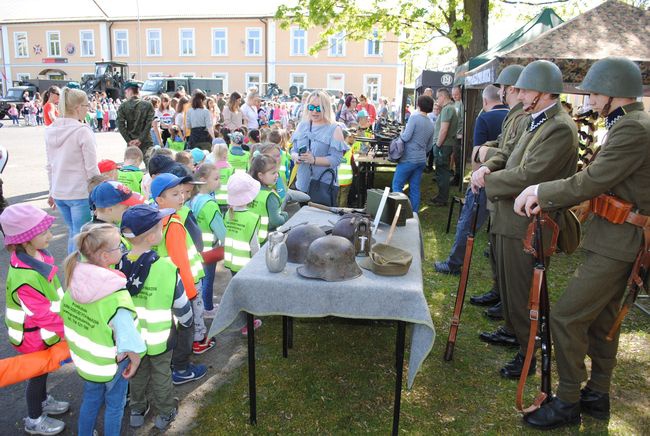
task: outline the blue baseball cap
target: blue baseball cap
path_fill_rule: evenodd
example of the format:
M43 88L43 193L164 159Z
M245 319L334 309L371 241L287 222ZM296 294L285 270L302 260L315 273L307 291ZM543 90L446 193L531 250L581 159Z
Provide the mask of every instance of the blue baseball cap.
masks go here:
M151 229L159 222L166 217L176 212L173 208L159 209L147 204L140 205L134 206L125 211L122 217L120 229L123 235L128 238L132 238L140 235Z
M151 196L154 200L162 194L166 190L174 187L184 183L188 183L192 181L192 178L188 176L183 177L179 177L173 174L167 173L162 173L157 176L152 182L150 192L151 192Z
M129 206L133 206L143 204L145 200L144 197L139 194L134 192L128 187L119 182L111 181L104 181L98 185L91 191L90 198L90 202L94 207L103 208L111 207L119 204L123 204Z

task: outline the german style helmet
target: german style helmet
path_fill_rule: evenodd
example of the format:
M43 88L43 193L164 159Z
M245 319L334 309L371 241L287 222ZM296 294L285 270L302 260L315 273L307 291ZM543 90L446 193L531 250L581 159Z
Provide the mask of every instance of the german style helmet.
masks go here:
M514 86L519 78L520 74L524 69L524 67L520 65L509 65L502 70L494 83L495 86L503 85L504 86Z
M344 237L329 235L314 241L309 247L305 261L303 265L297 268L298 275L308 278L320 279L331 282L345 281L359 277L362 273L355 260L355 249L352 243Z
M318 225L308 224L304 225L300 225L290 230L287 236L286 243L288 254L288 262L303 264L305 260L309 247L313 241L326 235L326 234Z
M544 93L559 94L563 93L563 78L562 73L558 66L551 62L546 60L538 60L530 63L524 68L514 86L517 88L532 90Z
M643 95L643 91L641 71L637 64L627 58L617 57L607 57L596 62L591 66L582 82L577 88L586 92L604 95L610 97L636 98Z

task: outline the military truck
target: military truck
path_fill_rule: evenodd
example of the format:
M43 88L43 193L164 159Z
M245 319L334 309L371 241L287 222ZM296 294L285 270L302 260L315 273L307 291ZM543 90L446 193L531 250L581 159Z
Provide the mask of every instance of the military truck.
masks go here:
M109 61L100 61L95 63L95 73L91 75L85 75L82 80L81 85L81 89L85 91L89 96L95 93L105 92L109 98L115 99L124 97L123 88L124 81L133 80L135 73L129 75L128 63Z
M149 95L160 95L165 93L171 96L182 86L188 96L196 89L200 89L208 95L215 94L223 91L223 80L219 78L197 78L175 77L155 77L145 81L141 89L140 94L144 96Z

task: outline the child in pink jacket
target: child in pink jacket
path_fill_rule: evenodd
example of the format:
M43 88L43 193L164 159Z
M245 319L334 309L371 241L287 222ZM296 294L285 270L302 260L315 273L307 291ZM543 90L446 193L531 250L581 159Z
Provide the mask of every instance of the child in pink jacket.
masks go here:
M7 207L0 216L0 223L5 234L5 244L11 253L11 257L6 282L6 306L5 321L10 341L17 351L24 354L44 350L60 341L64 336L63 321L59 314L63 291L56 275L57 271L54 260L46 250L53 235L48 231L55 218L35 207L24 203ZM48 416L66 413L70 403L56 400L46 392L47 374L28 379L26 393L28 416L25 420L25 431L34 434L57 434L64 430L64 423Z

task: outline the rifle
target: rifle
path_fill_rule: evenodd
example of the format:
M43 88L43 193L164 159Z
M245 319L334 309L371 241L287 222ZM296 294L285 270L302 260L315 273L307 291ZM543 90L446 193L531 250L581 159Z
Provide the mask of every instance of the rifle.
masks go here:
M363 215L367 215L365 209L343 208L331 207L324 205L312 202L308 202L308 206L318 209L326 211L342 216L346 214L353 213L361 214Z
M463 307L464 301L469 275L477 223L479 211L479 197L481 193L480 190L475 199L473 206L473 211L471 225L471 232L467 237L466 247L462 269L458 287L454 310L451 322L449 334L444 357L444 361L451 361L453 358L455 343Z
M606 338L609 341L613 341L623 321L629 310L636 300L640 291L647 284L650 277L650 241L646 236L644 245L641 249L636 259L627 283L628 292L623 304Z
M533 222L529 224L526 240L524 242L525 251L535 256L535 263L529 298L530 329L528 345L523 367L517 389L516 400L516 408L523 413L530 413L538 409L551 398L551 354L550 307L548 293L545 258L553 254L559 232L557 224L546 214L538 214ZM538 328L541 347L541 388L532 405L525 409L523 407L523 394L527 377L535 352ZM544 251L542 231L543 226L549 227L553 231L550 246Z

